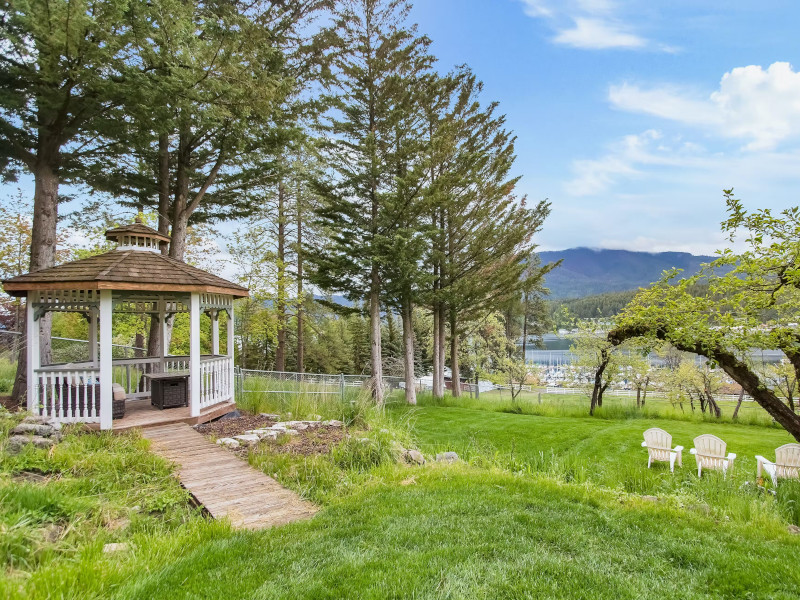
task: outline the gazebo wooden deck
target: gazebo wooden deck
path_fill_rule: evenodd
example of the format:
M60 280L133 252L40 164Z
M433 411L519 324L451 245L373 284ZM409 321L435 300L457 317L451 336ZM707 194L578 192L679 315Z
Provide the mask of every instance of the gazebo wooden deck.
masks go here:
M118 429L181 421L189 423L205 422L234 409L234 341L233 328L234 298L248 296L246 288L162 254L159 248L170 239L137 221L133 225L107 230L106 237L118 244L111 252L19 276L3 282L6 292L27 298L27 405L30 412L64 423L84 422L103 429ZM41 317L49 312L78 312L89 321L89 359L81 362L43 365L40 349ZM119 359L112 358L113 314L148 315L162 326L159 355ZM165 373L185 373L188 377L188 406L161 410L150 406L153 383L148 376ZM169 339L168 320L178 313L190 314L190 351L188 356L170 356L165 340ZM126 417L112 421L112 399L114 382L123 386L126 397ZM200 317L205 312L211 319L211 354L201 355ZM227 318L227 346L224 353L220 351L219 319L223 313Z

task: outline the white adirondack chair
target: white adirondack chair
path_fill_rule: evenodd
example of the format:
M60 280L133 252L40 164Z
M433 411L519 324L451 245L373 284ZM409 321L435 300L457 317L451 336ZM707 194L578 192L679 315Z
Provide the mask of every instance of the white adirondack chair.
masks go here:
M769 461L762 456L756 456L757 464L757 476L760 480L762 476L762 470L767 472L776 486L779 478L790 479L788 478L800 479L800 444L796 443L788 443L776 449L775 452L776 457L775 462Z
M728 471L732 470L734 461L736 457L736 453L729 453L725 456L726 448L726 443L716 436L709 434L697 436L694 440L695 447L690 449L690 453L695 455L698 469L698 476L701 476L703 468L723 471L725 477Z
M678 466L682 466L682 454L683 446L676 446L673 450L672 445L672 436L664 430L657 428L651 428L644 432L644 439L642 446L648 448L648 469L654 461L670 462L670 471L673 472L676 461Z

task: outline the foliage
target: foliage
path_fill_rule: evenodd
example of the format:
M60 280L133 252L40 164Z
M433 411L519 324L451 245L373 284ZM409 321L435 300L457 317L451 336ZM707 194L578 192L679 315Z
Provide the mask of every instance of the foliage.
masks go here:
M768 209L747 213L730 189L724 192L730 218L722 226L733 240L739 227L748 231L744 252L722 251L719 258L698 274L676 282L677 273L669 272L651 288L640 291L624 312L617 317L615 329L609 334L609 340L615 344L636 337L666 341L678 349L706 356L717 364L796 438L800 440L800 418L777 396L776 392L752 364L750 356L753 349L777 349L784 352L796 372L800 372L800 332L797 316L800 305L800 208L785 209L776 217ZM708 288L699 291L696 285L702 277L707 282Z

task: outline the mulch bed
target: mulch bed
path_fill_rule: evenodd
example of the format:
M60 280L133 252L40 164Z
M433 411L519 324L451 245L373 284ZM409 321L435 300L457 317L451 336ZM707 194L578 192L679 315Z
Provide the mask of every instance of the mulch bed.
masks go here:
M216 420L195 426L197 431L207 436L212 436L216 438L229 437L244 434L245 431L250 430L269 427L278 421L257 415L243 415L239 417Z
M281 436L280 441L267 439L260 441L259 446L267 446L273 451L288 454L309 456L329 453L333 447L343 440L346 434L342 427L320 426L298 431L298 435L286 436ZM277 421L256 415L241 415L243 416L215 421L196 426L196 430L204 435L215 438L230 437L243 434L249 430L268 427ZM232 451L241 457L246 458L248 451L246 445Z

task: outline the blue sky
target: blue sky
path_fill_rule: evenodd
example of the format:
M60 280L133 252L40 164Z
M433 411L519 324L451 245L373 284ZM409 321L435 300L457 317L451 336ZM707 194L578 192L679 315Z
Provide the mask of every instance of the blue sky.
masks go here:
M727 244L718 227L725 215L721 189L733 186L748 208L768 207L776 210L798 204L800 177L800 46L796 29L800 19L800 3L787 1L723 2L704 0L416 0L410 17L431 40L442 71L468 63L485 84L485 101L497 100L517 138L516 174L523 175L519 191L533 201L549 197L554 211L537 239L543 251L579 246L654 251L678 250L707 255ZM63 189L76 197L61 212L77 209L84 190ZM32 196L32 182L26 177L19 185ZM219 229L229 231L237 224L224 224ZM5 185L1 191L11 193L16 186Z
M543 250L585 246L655 251L676 250L707 254L726 245L718 224L725 216L721 190L732 186L747 206L780 209L797 203L800 174L800 67L797 25L800 21L800 3L771 1L756 2L556 0L417 0L411 14L420 31L430 36L442 71L461 63L469 64L484 82L486 100L498 100L518 138L516 170L523 176L520 191L533 200L549 197L554 210L538 240Z

